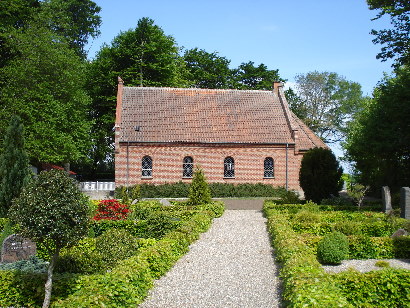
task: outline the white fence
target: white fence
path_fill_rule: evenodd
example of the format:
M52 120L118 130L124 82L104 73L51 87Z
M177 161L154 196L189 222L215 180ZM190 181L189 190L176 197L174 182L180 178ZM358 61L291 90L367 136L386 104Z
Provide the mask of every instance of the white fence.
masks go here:
M114 191L115 189L115 182L101 182L95 181L97 182L80 182L80 189L83 191Z

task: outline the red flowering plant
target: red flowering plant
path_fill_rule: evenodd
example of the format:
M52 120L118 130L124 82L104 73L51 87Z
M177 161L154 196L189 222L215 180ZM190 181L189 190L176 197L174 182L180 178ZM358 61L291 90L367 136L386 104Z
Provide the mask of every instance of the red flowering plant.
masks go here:
M127 204L121 204L118 200L114 199L109 199L111 200L101 200L98 205L97 212L97 213L93 218L93 220L124 220L128 217L127 216L130 211Z

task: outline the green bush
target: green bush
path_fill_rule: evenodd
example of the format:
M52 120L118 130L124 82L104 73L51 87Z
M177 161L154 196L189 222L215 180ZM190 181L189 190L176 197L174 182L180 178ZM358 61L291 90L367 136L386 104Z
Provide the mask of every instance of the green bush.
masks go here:
M24 272L37 273L47 273L48 263L42 260L41 260L35 256L33 256L26 260L22 260L12 263L10 263L0 264L0 270L16 270Z
M395 307L399 308L404 307L409 307L410 297L410 271L390 269L386 269L364 273L357 272L352 270L343 272L332 276L338 287L342 292L344 296L353 307Z
M212 198L210 190L204 174L202 170L198 167L197 166L194 172L192 182L190 186L188 197L188 204L193 205L198 205L207 204L211 202L211 198Z
M323 199L328 198L332 195L337 196L342 187L343 183L341 179L342 174L342 170L335 156L330 149L320 148L314 148L305 153L302 159L299 175L299 179L301 187L304 191L306 200L311 200L318 203Z
M319 261L323 264L340 264L342 260L347 259L349 251L349 245L347 237L343 234L339 232L333 232L323 237L323 239L318 243L317 252L317 256Z
M339 221L335 223L333 227L334 231L336 231L344 234L348 236L351 235L357 235L362 234L362 224L359 222L342 220L344 221Z

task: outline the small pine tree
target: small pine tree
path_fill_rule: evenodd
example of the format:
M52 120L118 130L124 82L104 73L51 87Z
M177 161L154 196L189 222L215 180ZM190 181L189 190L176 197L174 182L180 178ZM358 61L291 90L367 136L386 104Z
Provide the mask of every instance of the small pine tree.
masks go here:
M14 198L18 197L23 187L29 182L30 178L29 160L24 148L23 125L20 118L17 116L13 116L7 129L4 137L3 150L0 156L0 217L6 217L8 211Z
M188 204L193 205L200 205L207 204L211 202L211 193L204 174L201 168L197 166L194 171L193 178L190 188L188 198L189 198L188 203Z
M338 162L335 156L330 149L320 148L313 148L303 155L299 176L299 180L301 187L304 191L306 200L311 200L319 204L322 199L328 198L332 195L337 196L343 185L343 181L341 178L343 171Z

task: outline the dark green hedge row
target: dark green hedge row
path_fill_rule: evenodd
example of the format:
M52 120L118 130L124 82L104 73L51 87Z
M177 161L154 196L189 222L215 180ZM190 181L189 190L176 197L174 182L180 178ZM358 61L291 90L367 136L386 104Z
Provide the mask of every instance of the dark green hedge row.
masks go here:
M224 207L222 203L218 203L202 207L203 211L194 214L190 219L182 221L179 227L169 233L163 238L141 250L134 256L119 262L112 270L103 274L84 275L72 274L56 274L53 285L52 302L52 307L134 307L142 302L153 284L153 280L159 277L169 270L176 261L188 250L188 246L203 232L207 230L211 224L216 212L223 214ZM0 271L0 307L15 306L40 307L43 299L45 275L36 275L12 271Z
M317 260L316 253L316 246L321 237L310 234L299 234L292 229L292 220L299 209L303 211L303 206L289 205L278 205L265 201L264 212L268 219L268 228L276 253L277 259L282 265L280 272L284 284L283 297L285 304L291 307L407 307L410 300L409 282L410 271L389 269L362 274L356 271L345 272L338 274L326 274ZM399 254L403 252L402 246L409 247L409 238L402 238L395 240L384 238L373 238L367 237L373 244L365 243L381 254L387 254L392 253ZM358 237L351 236L350 241L350 249L358 243ZM361 247L357 246L355 251L359 252ZM393 251L398 248L401 252ZM393 250L392 245L397 245Z
M236 184L238 185L223 183L209 183L212 197L216 198L223 197L281 197L286 193L286 189L282 187L274 187L271 185L259 183L257 184ZM190 183L177 182L177 183L157 185L149 184L144 184L140 185L141 198L175 198L188 197L189 191ZM120 192L121 187L116 188L116 192Z

